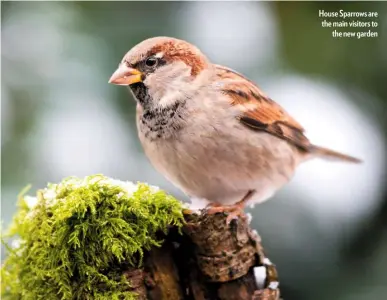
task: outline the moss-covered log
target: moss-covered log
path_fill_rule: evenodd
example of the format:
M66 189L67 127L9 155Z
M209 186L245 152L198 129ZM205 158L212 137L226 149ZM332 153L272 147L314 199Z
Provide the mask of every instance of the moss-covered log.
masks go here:
M18 212L6 238L15 239L5 244L9 252L2 266L2 299L116 299L183 300L279 299L278 281L274 265L265 257L258 234L250 229L247 217L243 216L227 225L226 214L207 215L205 211L185 213L182 204L172 197L152 186L114 180L101 175L94 175L82 179L71 177L37 192L37 197L20 196Z

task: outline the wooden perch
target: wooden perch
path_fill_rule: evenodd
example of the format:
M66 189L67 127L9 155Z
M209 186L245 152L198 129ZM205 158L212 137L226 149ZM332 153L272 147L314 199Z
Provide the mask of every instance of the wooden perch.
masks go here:
M226 224L226 215L221 213L213 215L202 214L185 214L186 223L183 229L183 236L173 228L169 232L161 248L154 247L146 254L143 269L130 269L125 272L134 292L138 294L138 299L143 300L213 300L279 300L278 280L275 266L265 257L259 235L250 228L246 215L232 221L230 225ZM258 273L263 274L262 278L258 278Z

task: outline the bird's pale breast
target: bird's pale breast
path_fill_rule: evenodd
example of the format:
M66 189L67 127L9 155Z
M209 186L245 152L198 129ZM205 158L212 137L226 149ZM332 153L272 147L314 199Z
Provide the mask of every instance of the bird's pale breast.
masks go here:
M151 140L145 136L148 129L141 123L141 113L138 109L137 121L139 132L139 137L146 154L155 168L174 184L190 196L224 204L230 204L238 201L251 189L257 190L256 197L251 201L258 202L263 201L290 179L298 162L297 151L285 141L263 132L254 131L239 123L232 108L218 103L209 109L205 105L212 105L211 100L203 96L187 108L183 117L184 121L182 129L174 135L168 137Z

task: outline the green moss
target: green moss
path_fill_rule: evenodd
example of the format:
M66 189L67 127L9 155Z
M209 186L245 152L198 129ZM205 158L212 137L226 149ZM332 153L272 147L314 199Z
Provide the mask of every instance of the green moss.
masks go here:
M47 188L37 191L37 198L21 195L19 199L19 208L7 236L8 239L17 236L18 242L13 242L13 247L6 245L8 256L1 269L2 281L2 299L20 299L27 300L48 299L136 299L136 295L130 290L130 286L123 276L121 271L130 266L141 266L144 251L154 246L160 246L163 241L155 234L161 231L166 232L170 225L181 227L183 223L182 206L180 202L164 192L145 184L135 184L111 179L102 175L94 175L81 179L73 177L67 178L58 184L49 184Z

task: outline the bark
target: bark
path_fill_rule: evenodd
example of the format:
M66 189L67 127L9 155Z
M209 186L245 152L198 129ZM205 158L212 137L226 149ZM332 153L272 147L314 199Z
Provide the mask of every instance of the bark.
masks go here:
M279 300L278 280L275 266L265 257L259 235L249 227L249 223L245 215L227 225L226 220L227 215L221 213L210 216L203 212L199 214L186 214L185 217L187 222L182 231L178 232L176 228L171 228L162 247L152 249L146 255L143 269L131 269L125 273L132 286L133 291L137 293L140 300L262 300ZM265 276L256 278L254 269Z

